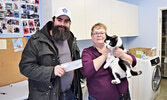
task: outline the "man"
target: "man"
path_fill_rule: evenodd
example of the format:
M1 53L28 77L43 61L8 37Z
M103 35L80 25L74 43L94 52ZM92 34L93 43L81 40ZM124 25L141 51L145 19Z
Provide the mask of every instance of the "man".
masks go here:
M60 64L65 63L74 60L80 59L80 52L78 47L76 43L76 40L73 34L70 30L71 20L71 15L69 10L65 8L59 8L56 12L54 18L53 16L53 21L49 21L42 29L38 31L33 35L31 37L28 41L28 42L23 52L22 57L22 58L19 65L20 69L20 72L27 77L28 77L29 85L29 95L28 99L31 100L82 100L82 95L80 83L80 74L79 70L72 71L68 72L65 72L65 68Z

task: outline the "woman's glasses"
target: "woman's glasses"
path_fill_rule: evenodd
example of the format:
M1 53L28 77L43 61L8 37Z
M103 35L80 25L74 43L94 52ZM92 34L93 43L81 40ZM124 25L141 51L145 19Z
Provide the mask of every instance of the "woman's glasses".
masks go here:
M92 33L92 35L104 35L106 33L104 32L101 32L97 33Z

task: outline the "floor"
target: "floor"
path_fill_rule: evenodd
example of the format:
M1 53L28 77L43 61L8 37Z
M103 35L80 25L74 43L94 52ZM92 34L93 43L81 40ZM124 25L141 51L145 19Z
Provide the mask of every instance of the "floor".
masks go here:
M155 100L167 100L167 78L162 78L160 85L160 92L158 96L157 96ZM82 85L81 83L83 90L83 100L88 100L88 94L86 84L86 83L85 81Z
M157 96L155 100L167 100L167 78L162 78L160 85L160 92L158 96Z

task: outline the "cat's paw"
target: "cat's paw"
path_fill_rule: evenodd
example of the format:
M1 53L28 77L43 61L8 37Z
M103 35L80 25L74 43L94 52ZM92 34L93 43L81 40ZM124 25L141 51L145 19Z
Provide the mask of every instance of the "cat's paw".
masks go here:
M111 83L114 84L120 84L122 82L119 80L112 80Z
M126 71L126 77L130 78L131 76L132 78L132 75L130 71Z
M103 68L106 69L109 67L107 64L106 65L105 64Z
M131 78L133 76L130 74L126 74L127 78Z

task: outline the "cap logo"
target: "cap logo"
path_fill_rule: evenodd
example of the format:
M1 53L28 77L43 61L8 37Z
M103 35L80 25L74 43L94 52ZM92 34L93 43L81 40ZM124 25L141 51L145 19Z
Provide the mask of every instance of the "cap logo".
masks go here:
M65 13L66 13L69 11L65 8L61 10Z

